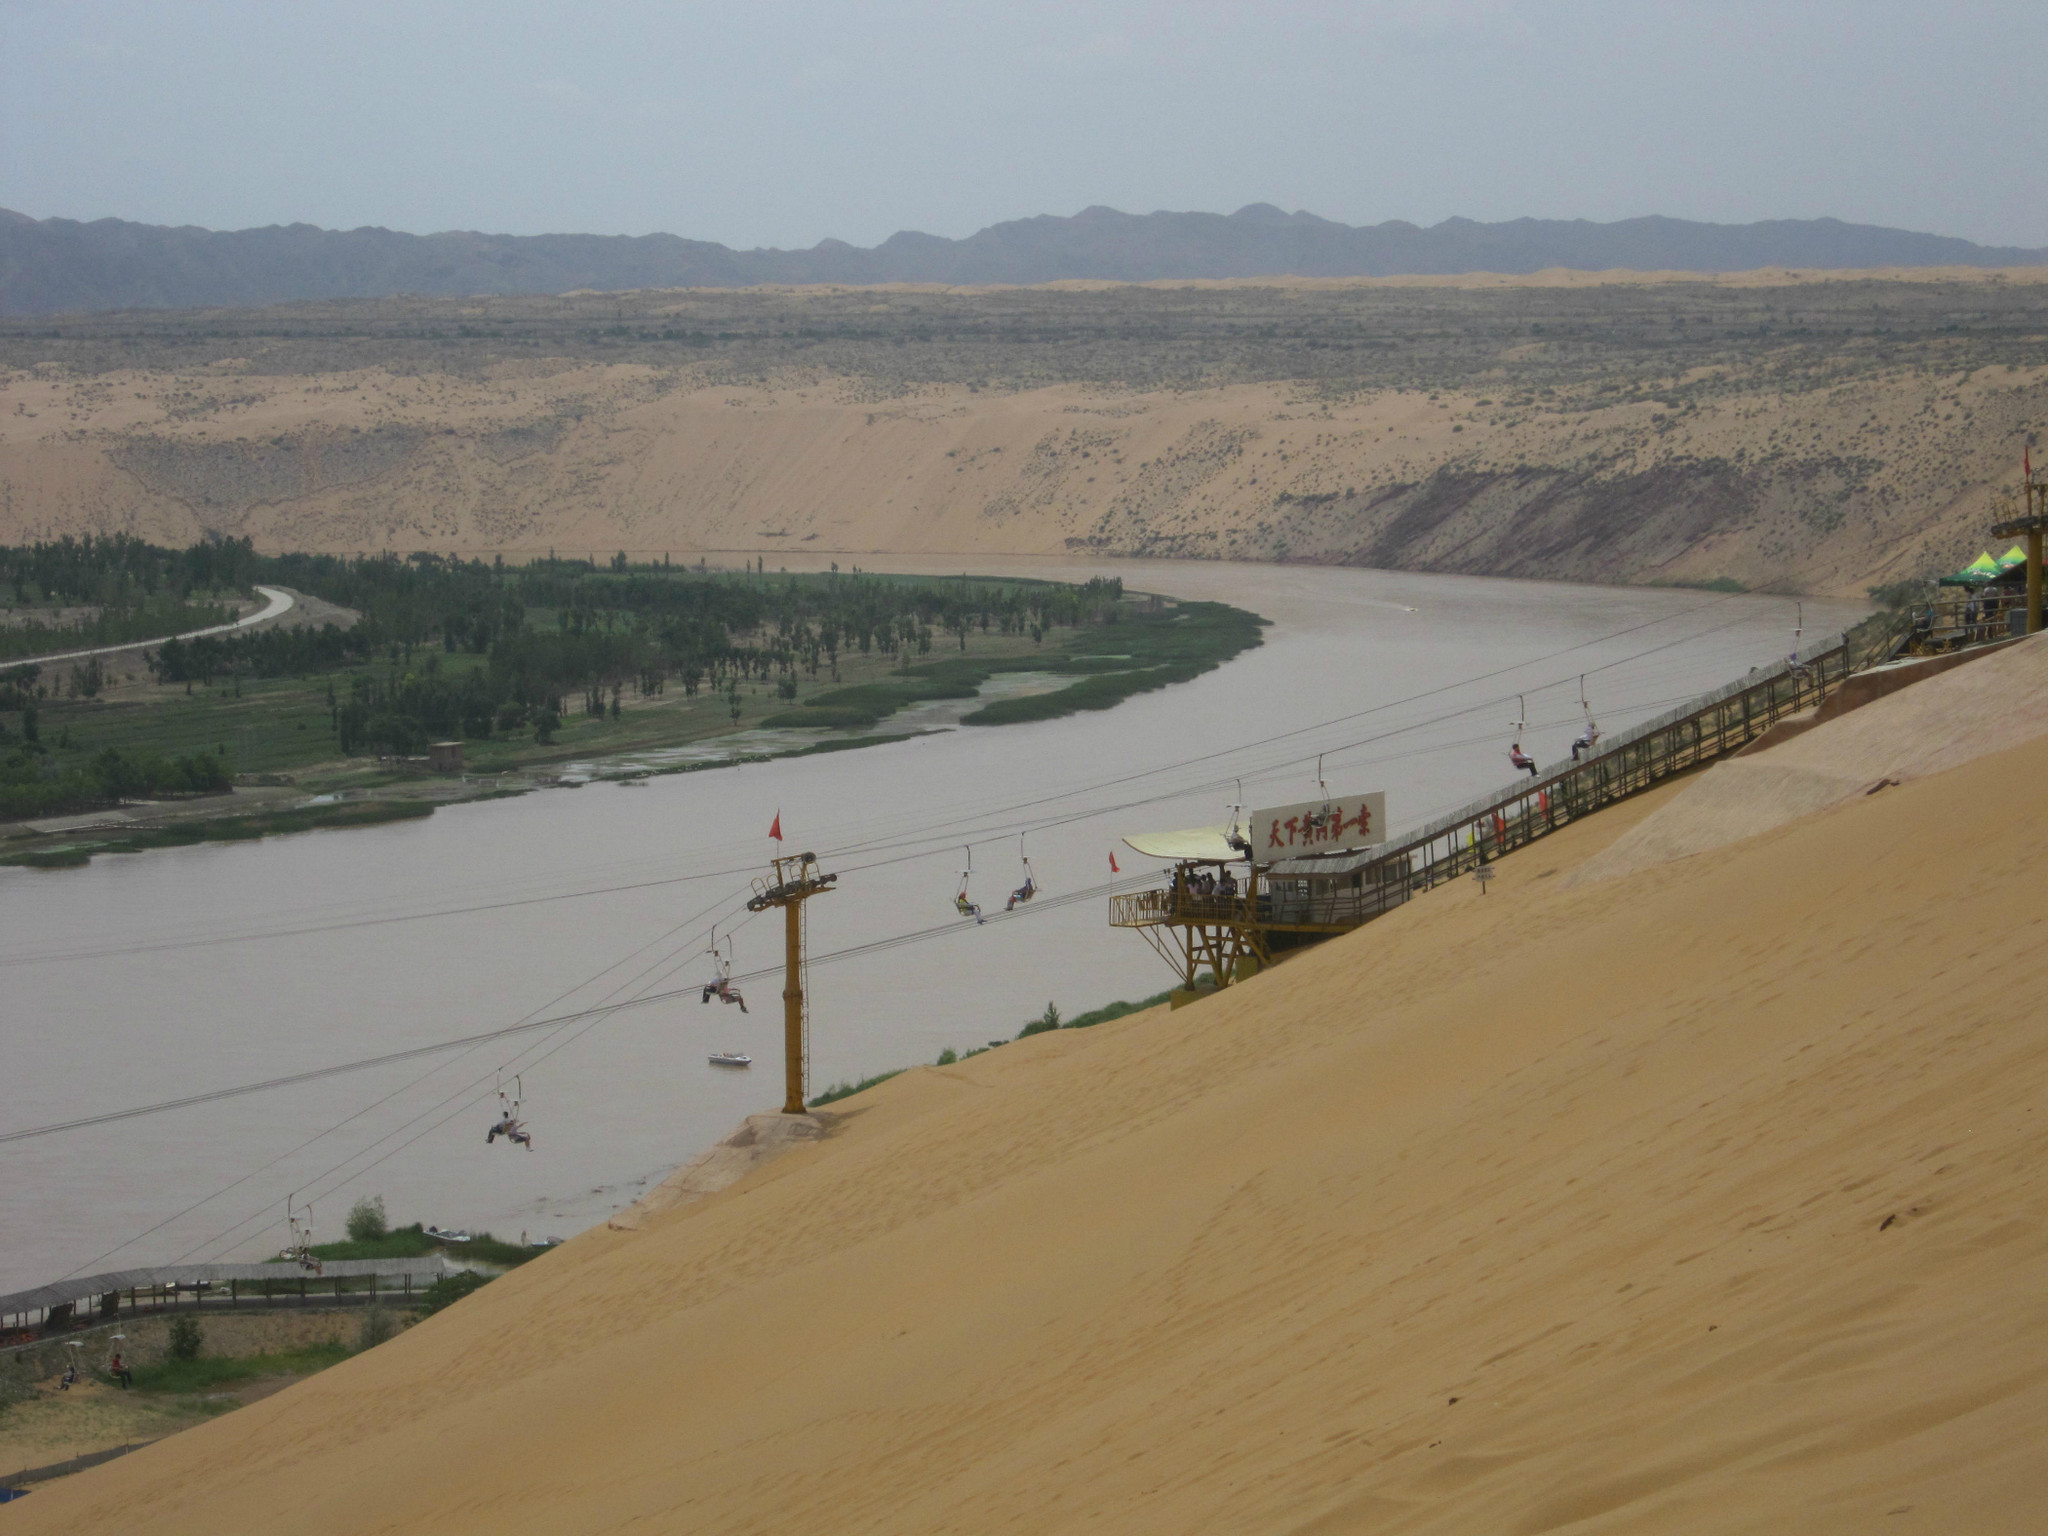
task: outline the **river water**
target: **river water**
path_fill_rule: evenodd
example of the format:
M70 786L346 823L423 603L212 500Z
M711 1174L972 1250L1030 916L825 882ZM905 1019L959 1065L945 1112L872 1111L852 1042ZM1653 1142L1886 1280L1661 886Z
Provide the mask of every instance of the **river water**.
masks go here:
M729 933L742 975L780 963L779 917L739 911L778 811L791 849L816 849L841 881L810 908L813 958L936 927L941 936L813 966L812 1089L1009 1036L1052 1000L1068 1013L1166 988L1173 978L1136 935L1107 929L1101 895L1114 848L1126 878L1148 869L1119 834L1216 823L1240 793L1248 807L1311 799L1318 751L1333 791L1383 790L1397 831L1506 783L1510 720L1544 763L1563 756L1579 723L1579 674L1602 726L1611 732L1787 653L1796 610L1780 599L1290 567L999 559L876 560L890 570L971 569L1072 579L1109 572L1136 589L1231 601L1272 619L1266 645L1204 678L1092 714L1022 727L952 729L857 751L564 790L445 809L424 822L104 858L79 871L0 870L0 1133L246 1084L683 987L687 994L454 1052L0 1146L0 1292L96 1269L259 1255L282 1244L286 1195L312 1201L320 1240L335 1238L352 1199L382 1194L392 1217L541 1238L587 1227L780 1095L779 980L744 982L753 1011L699 1002L709 924ZM954 919L951 898L972 841L973 893L994 915L1021 876L1019 831L1045 895L984 927ZM533 1152L484 1143L501 1079L522 1086ZM1857 610L1808 601L1806 638L1838 630ZM708 1052L750 1052L751 1072L710 1068Z

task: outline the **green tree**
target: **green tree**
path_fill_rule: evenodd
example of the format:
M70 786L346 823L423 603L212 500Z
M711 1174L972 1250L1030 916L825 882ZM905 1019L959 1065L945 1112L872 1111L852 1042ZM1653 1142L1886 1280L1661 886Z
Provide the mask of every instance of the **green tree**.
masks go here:
M373 1242L383 1239L389 1232L388 1219L384 1202L381 1196L359 1198L348 1212L345 1224L346 1235L353 1242Z

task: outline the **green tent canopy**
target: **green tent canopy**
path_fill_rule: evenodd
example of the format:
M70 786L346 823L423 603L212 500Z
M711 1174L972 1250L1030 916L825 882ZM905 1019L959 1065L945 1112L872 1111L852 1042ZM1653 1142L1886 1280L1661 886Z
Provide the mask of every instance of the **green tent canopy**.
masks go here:
M2022 566L2026 563L2026 550L2020 545L2016 544L1996 562L2001 573Z
M1987 552L1980 553L1977 559L1956 573L1940 578L1939 584L1946 586L1975 586L1995 578L2004 567Z

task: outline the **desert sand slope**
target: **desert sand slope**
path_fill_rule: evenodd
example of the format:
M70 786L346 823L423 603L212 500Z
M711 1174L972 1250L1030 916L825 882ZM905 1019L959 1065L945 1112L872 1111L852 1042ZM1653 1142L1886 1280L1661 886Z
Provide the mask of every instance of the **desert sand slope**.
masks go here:
M1849 798L1947 769L2048 734L2048 638L2036 637L1916 683L1762 753L1720 761L1611 844L1563 877L1568 885L1604 879L1696 854L1809 815Z
M2038 953L2048 930L2047 742L2034 742L1669 866L1566 891L1551 875L1611 837L1631 810L1593 819L1506 862L1489 895L1462 881L1217 999L911 1073L844 1105L835 1135L634 1233L591 1232L399 1339L264 1403L42 1492L6 1514L10 1532L426 1532L1963 1532L2036 1532L2048 1476L2039 1436L2048 1408L2048 1020L2038 1002Z
M266 550L672 556L859 557L882 552L1252 559L1601 582L1719 582L1860 596L1867 585L1952 569L1984 548L1986 519L2015 492L2018 442L2048 410L2048 269L1973 275L1749 273L1705 283L1622 273L1385 282L691 290L468 301L401 300L80 319L61 327L0 327L0 543L119 532L167 542L246 536Z

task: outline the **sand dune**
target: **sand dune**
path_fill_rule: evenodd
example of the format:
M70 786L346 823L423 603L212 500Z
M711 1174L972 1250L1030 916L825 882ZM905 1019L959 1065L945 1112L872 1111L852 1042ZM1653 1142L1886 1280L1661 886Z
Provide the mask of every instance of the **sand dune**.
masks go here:
M265 549L694 557L974 553L1278 560L1590 581L1723 583L1860 596L1867 585L1954 567L1983 547L1988 497L2017 482L2016 441L2041 418L2048 373L2018 339L2040 328L2044 271L2003 274L1745 274L1710 282L1647 274L985 290L891 287L662 292L494 301L392 301L96 320L53 340L0 336L0 542L122 532L180 544L207 535L250 537Z
M2048 927L2048 821L2036 809L2048 742L2036 739L1686 860L1567 890L1558 877L1684 790L1674 785L1506 859L1488 895L1462 881L1197 1007L1028 1040L945 1069L920 1069L837 1106L832 1131L705 1200L648 1215L639 1232L591 1231L390 1344L266 1402L38 1494L6 1517L16 1531L371 1531L1296 1532L2034 1532L2048 1478L2038 1438L2048 1399L2043 1310L2047 1054L2034 957ZM1876 704L1801 738L1809 752L1859 722Z
M1746 754L1715 764L1626 834L1564 877L1566 886L1605 879L1701 853L1817 812L1859 795L1867 795L2048 735L2048 641L2035 637L1902 689L1760 753Z

